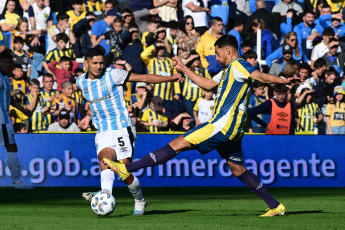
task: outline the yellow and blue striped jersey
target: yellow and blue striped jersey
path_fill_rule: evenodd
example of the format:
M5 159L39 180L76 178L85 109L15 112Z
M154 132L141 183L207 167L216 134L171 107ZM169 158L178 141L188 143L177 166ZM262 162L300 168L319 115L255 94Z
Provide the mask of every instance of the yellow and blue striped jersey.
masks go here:
M168 58L161 59L157 57L152 57L150 56L151 52L155 49L155 45L152 45L149 47L141 53L141 57L145 65L147 66L149 75L150 74L154 74L169 77L177 73L176 69L172 64L172 59ZM159 96L164 100L168 100L172 101L173 99L173 95L176 94L181 94L181 91L179 82L163 82L165 83L155 84L153 86L154 93L153 91L154 96Z
M166 115L162 112L156 112L152 109L150 108L144 111L146 112L143 113L142 120L144 122L160 122L164 123L164 122L168 121L168 119ZM159 128L155 126L148 126L149 132L159 132Z
M104 2L103 4L102 0L97 0L93 2L88 0L84 0L84 5L83 3L82 11L87 12L102 12L104 8Z
M138 102L142 101L141 100L140 96L136 94L132 94L130 104L131 111L130 112L134 113L135 116L141 118L143 114L143 110L147 109L148 107L149 106L145 103L143 107L143 109L140 109L135 106L134 103Z
M256 70L250 63L241 58L239 58L228 64L228 65L225 69L216 75L213 80L218 83L218 88L213 113L213 117L209 122L220 130L228 138L235 141L241 138L244 132L243 128L245 123L247 110L250 98L250 93L251 79L249 79L250 74Z
M61 57L65 56L69 57L73 60L75 60L76 57L74 52L73 49L70 49L60 50L57 48L56 48L52 50L48 52L48 53L45 57L44 61L48 63L50 63L54 61L59 61Z
M82 114L84 110L83 105L83 101L84 103L83 99L84 99L82 95L82 93L79 89L78 91L73 92L71 96L74 100L75 101L78 113L77 116L78 118L83 116L82 115Z
M189 100L194 102L195 101L199 98L203 96L203 89L202 89L197 85L186 75L185 76L185 80L183 86L182 95L184 99ZM208 79L211 79L211 77L207 70L208 69L195 69L195 73Z
M28 93L28 86L29 86L28 82L27 82L23 79L12 79L11 82L11 91L16 89L21 90L24 94Z
M76 123L77 121L78 109L75 102L73 98L68 98L62 94L62 96L63 100L61 101L57 98L56 97L54 101L52 101L52 105L50 110L51 114L52 114L57 111L59 111L66 108L66 105L69 105L73 108L71 109L73 110L69 111L70 115L70 121ZM59 117L57 116L55 117L53 117L53 119L57 119Z
M45 104L44 100L40 94L38 96L35 111L34 109L33 114L30 118L31 123L31 127L32 131L35 131L46 130L46 124L44 114L44 110ZM26 97L26 106L30 104L32 102L33 98L33 96L29 94L27 94Z
M300 126L296 128L296 132L307 131L313 131L314 125L314 120L318 118L318 117L321 113L321 111L316 103L312 102L307 104L297 110L300 121Z
M41 91L40 89L40 94L43 99L44 99L45 103L45 107L46 107L50 108L52 103L53 102L49 102L49 98L54 95L57 94L59 94L59 91L55 90L50 91L52 92L46 92L43 88ZM45 119L46 125L47 127L52 123L54 122L52 118L51 113L47 113L46 115L45 113Z

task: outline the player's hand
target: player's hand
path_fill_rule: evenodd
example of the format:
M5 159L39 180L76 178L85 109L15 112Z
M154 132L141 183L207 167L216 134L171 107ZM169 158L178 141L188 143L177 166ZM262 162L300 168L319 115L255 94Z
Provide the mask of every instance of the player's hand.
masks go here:
M183 63L179 57L176 56L172 58L173 62L173 64L177 70L183 72L186 67Z
M186 112L185 112L181 114L182 118L191 118L191 116Z
M180 73L178 73L174 74L171 78L174 78L171 80L175 81L179 81L177 82L181 83L185 80L184 79Z
M88 126L91 119L89 116L84 117L80 122L79 121L78 127L84 130L87 129Z
M302 81L299 77L295 76L290 78L284 79L282 79L282 84L293 85L301 83Z

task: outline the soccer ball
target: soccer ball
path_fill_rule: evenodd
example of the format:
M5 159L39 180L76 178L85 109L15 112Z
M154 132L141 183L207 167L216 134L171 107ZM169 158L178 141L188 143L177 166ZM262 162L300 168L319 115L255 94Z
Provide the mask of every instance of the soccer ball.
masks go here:
M100 191L94 196L93 197L91 201L91 208L95 214L102 216L108 215L112 213L114 211L116 202L115 203L115 199L111 194L104 192Z

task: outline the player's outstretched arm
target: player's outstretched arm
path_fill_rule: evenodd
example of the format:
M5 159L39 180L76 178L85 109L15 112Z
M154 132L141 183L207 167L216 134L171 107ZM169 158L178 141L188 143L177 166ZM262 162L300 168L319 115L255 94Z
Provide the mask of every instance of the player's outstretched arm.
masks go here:
M200 87L207 90L210 90L218 86L218 83L211 79L209 79L202 77L194 72L186 66L183 63L180 58L176 57L173 57L173 64L176 68L178 71L182 72L191 78L195 84L196 84Z
M158 75L150 74L141 74L131 73L131 76L129 77L129 81L134 82L144 82L152 84L155 84L165 82L169 82L176 81L180 82L180 83L184 81L183 76L182 78L181 74L174 74L173 76L169 77L162 76Z
M257 80L263 83L270 84L291 84L296 82L300 79L294 77L286 79L283 79L273 75L260 72L261 71L255 70L257 71L252 72L250 76L251 79Z

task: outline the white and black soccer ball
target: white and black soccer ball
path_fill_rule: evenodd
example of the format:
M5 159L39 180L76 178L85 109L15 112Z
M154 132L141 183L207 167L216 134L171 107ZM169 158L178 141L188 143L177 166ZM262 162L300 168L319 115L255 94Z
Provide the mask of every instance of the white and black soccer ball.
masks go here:
M94 196L93 197L91 201L91 208L95 214L102 216L108 215L112 213L114 211L116 203L114 196L108 193L100 191Z

